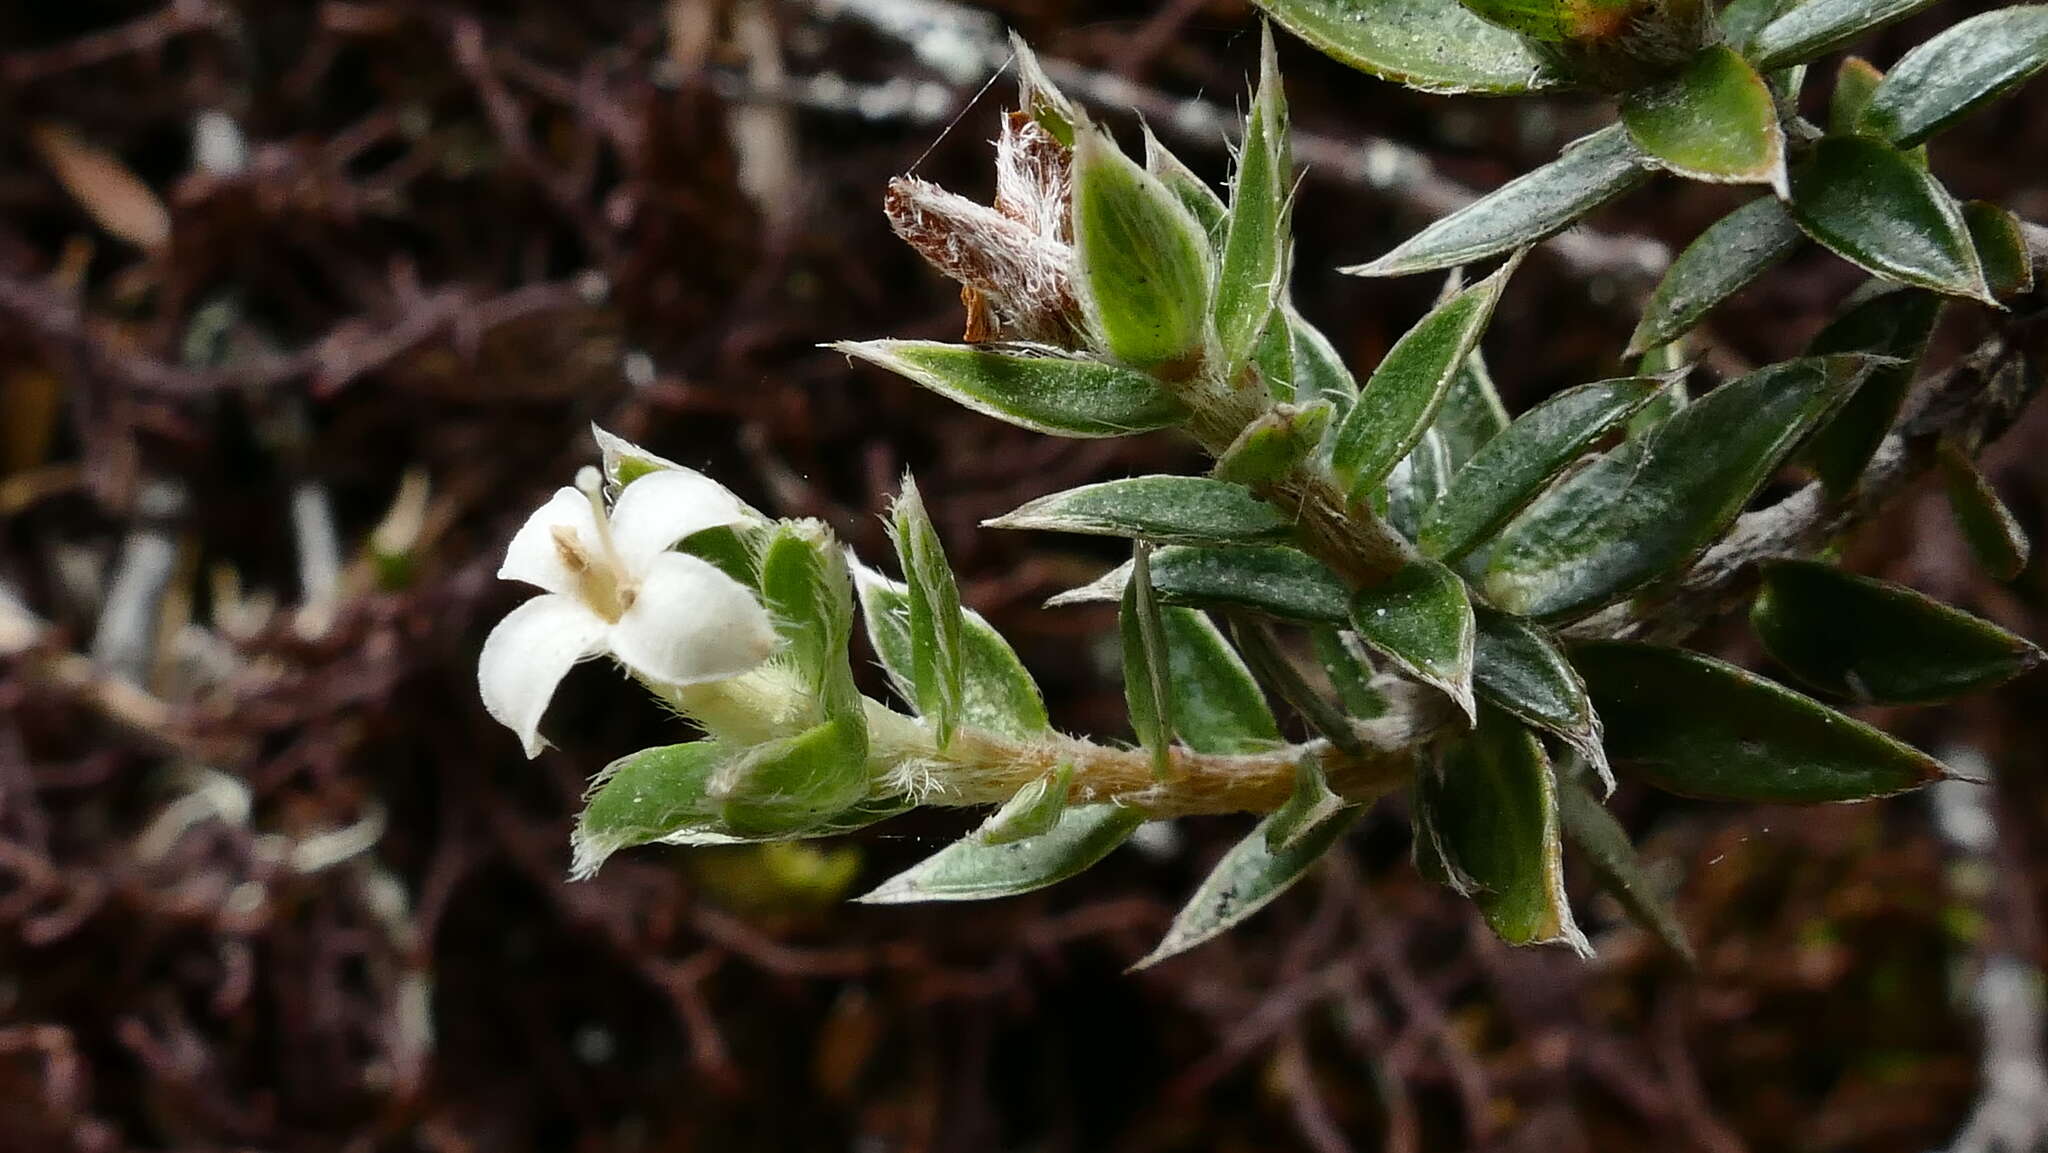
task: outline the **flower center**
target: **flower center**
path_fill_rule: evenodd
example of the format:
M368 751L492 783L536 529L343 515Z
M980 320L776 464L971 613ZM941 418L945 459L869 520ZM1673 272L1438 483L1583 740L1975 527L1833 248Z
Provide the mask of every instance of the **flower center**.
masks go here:
M602 494L602 483L596 469L587 466L578 473L577 488L590 500L597 539L598 555L593 555L587 543L569 526L559 525L552 530L553 539L563 563L576 578L578 597L607 622L616 623L631 606L637 594L637 583L626 570L615 544Z

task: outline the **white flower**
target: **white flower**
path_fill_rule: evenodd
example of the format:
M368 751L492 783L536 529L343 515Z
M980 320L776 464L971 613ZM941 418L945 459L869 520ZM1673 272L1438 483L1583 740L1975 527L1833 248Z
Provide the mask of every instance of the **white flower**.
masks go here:
M703 529L742 522L758 516L726 489L696 471L675 467L648 473L625 487L607 514L597 469L585 467L575 488L562 488L529 519L511 541L498 577L527 582L546 591L510 613L489 635L479 657L479 690L488 713L519 735L530 758L546 745L537 729L558 683L576 663L606 653L646 680L681 686L736 676L765 661L777 643L772 621L751 590L702 558L669 551L676 542Z

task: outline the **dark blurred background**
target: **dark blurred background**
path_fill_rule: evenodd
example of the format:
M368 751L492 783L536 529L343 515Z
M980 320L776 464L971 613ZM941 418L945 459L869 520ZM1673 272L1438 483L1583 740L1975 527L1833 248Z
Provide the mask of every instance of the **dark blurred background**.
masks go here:
M972 815L918 814L837 843L622 855L593 882L567 883L567 831L587 776L623 751L681 739L675 722L601 665L572 675L547 727L563 746L530 763L477 705L473 660L487 627L526 594L493 576L518 521L592 456L592 420L718 477L773 514L823 517L870 559L888 555L878 516L904 467L917 471L972 603L1015 640L1065 729L1125 737L1109 614L1037 605L1111 560L1074 540L977 530L979 520L1073 483L1199 464L1172 438L1055 442L992 423L816 347L828 338L958 335L956 294L891 236L878 209L884 180L906 170L986 198L1007 26L1023 31L1136 147L1132 103L1194 168L1218 179L1257 48L1255 15L1240 0L962 5L927 0L15 0L0 7L0 1150L1467 1150L1923 1150L2048 1131L2039 1039L2046 675L1960 705L1876 719L1996 782L1938 797L1796 811L1687 804L1626 785L1614 801L1671 890L1700 955L1691 972L1572 875L1599 957L1508 949L1408 867L1406 816L1390 801L1312 878L1241 931L1154 971L1124 977L1244 819L1183 821L1056 890L982 906L864 908L841 900L963 831ZM1428 307L1438 283L1339 278L1459 197L1537 165L1609 113L1590 97L1506 102L1419 96L1353 73L1281 38L1301 157L1297 300L1365 368ZM1485 344L1510 407L1610 374L1659 263L1743 194L1657 181L1523 268ZM1853 543L1852 561L2042 638L2042 565L2005 587L1974 574L1936 493L1919 492ZM1936 142L1934 162L1954 189L2048 221L2048 89L2038 85ZM1711 318L1701 356L1712 374L1795 353L1859 277L1811 250ZM2030 530L2048 511L2048 421L2035 411L1990 456L1993 478ZM1970 9L1945 3L1859 47L1880 64ZM1986 323L1960 308L1943 324L1936 360L1967 350ZM1757 662L1740 621L1702 643Z

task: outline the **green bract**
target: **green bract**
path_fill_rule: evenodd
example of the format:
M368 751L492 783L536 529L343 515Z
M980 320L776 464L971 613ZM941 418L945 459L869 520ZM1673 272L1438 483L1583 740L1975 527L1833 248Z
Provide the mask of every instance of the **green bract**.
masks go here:
M1185 375L1204 354L1208 322L1211 264L1206 232L1172 192L1128 157L1101 130L1083 130L1077 134L1073 164L1072 221L1078 285L1094 328L1108 353L1129 366Z
M1631 138L1653 163L1684 176L1715 182L1765 183L1784 188L1785 143L1772 93L1754 67L1726 45L1705 49L1675 79L1631 93L1622 101L1622 118Z

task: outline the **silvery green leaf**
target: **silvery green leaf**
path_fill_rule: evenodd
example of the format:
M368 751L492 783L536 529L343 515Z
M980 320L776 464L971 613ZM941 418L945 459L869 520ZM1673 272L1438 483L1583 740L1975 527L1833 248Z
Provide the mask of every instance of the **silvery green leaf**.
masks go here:
M1560 83L1538 55L1512 32L1488 23L1450 0L1260 0L1260 6L1284 27L1334 59L1381 78L1429 92L1509 94L1539 90Z
M1752 39L1748 53L1759 69L1770 71L1815 58L1841 47L1863 34L1899 20L1928 6L1934 0L1809 0L1794 5L1763 27Z
M833 344L837 350L901 375L970 409L1037 432L1081 438L1111 437L1175 426L1185 418L1185 408L1148 375L1105 362L1069 356L1029 346L964 346L922 341L884 340Z
M1637 357L1690 331L1705 314L1791 254L1804 236L1779 199L1765 195L1749 202L1707 228L1674 260L1655 289L1624 355Z
M1704 798L1769 803L1811 803L1861 800L1914 789L1949 775L1941 763L1869 726L1735 666L1683 650L1623 641L1600 641L1572 644L1569 657L1583 678L1605 724L1607 753L1614 764L1669 792Z
M1784 0L1730 0L1721 7L1718 17L1725 42L1738 51L1748 54L1748 47L1758 31L1775 17L1786 5Z
M1481 711L1476 730L1447 744L1434 771L1420 774L1420 789L1429 794L1428 809L1445 858L1454 872L1470 879L1473 900L1494 932L1510 945L1564 943L1584 955L1590 951L1574 920L1564 889L1556 781L1540 741L1507 714L1490 708Z
M1828 564L1780 559L1763 565L1763 587L1751 610L1751 623L1767 653L1802 683L1824 693L1864 703L1935 703L1997 685L2040 664L2043 655L2035 645L1986 621L1930 599L1909 588L1847 573Z
M579 879L591 877L609 856L624 848L655 842L676 832L717 821L717 808L705 793L712 772L733 752L709 740L642 750L612 762L594 779L572 836L573 862L571 875Z
M1207 543L1278 541L1288 537L1292 522L1241 485L1203 477L1161 475L1102 482L1038 498L1012 512L985 522L988 527L1144 538L1160 542Z
M2014 214L1999 205L1980 200L1964 203L1963 214L1987 280L1996 295L2005 298L2026 294L2033 290L2035 280L2032 254L2020 221Z
M1914 48L1896 63L1877 88L1859 121L1861 130L1881 135L1903 149L1922 142L1986 103L2008 94L2048 66L2048 6L2036 4L2000 8L1962 20Z
M1627 93L1621 100L1621 118L1636 146L1656 165L1692 179L1725 183L1765 183L1783 192L1785 184L1785 142L1774 95L1762 76L1732 48L1717 44L1704 49L1668 80Z
M1356 822L1365 809L1363 805L1339 806L1303 822L1304 814L1282 809L1264 819L1261 824L1224 855L1172 923L1159 946L1131 968L1143 969L1203 944L1255 915L1301 878ZM1283 837L1274 826L1278 821L1291 820L1295 826Z
M832 542L828 532L816 522L780 522L761 551L759 589L763 605L775 621L785 658L794 664L814 691L849 676L847 648L853 621L852 584L844 556Z
M1459 266L1531 245L1567 227L1592 210L1641 184L1650 173L1623 126L1615 123L1566 148L1558 160L1510 182L1436 222L1380 258L1343 271L1366 276L1395 276Z
M1289 243L1287 217L1292 174L1287 167L1287 112L1269 26L1262 30L1261 69L1231 190L1231 204L1220 249L1214 304L1214 320L1225 367L1224 378L1232 381L1252 353L1282 297Z
M1053 84L1032 50L1022 37L1012 32L1009 40L1016 59L1022 110L1062 144L1070 148L1075 146L1077 130L1091 123L1086 114Z
M1989 575L2000 581L2013 581L2026 567L2031 548L2026 534L1971 458L1953 442L1944 440L1939 446L1937 456L1945 490L1958 527L1978 563Z
M913 479L907 472L891 517L891 533L906 580L908 619L912 651L911 672L919 714L933 723L938 747L946 748L958 718L962 687L964 618L955 579Z
M1592 869L1601 887L1610 893L1634 922L1657 937L1690 967L1695 956L1677 917L1665 899L1658 893L1622 826L1596 797L1576 779L1559 785L1560 818L1564 834Z
M1292 659L1281 647L1277 639L1263 622L1241 617L1232 621L1232 632L1247 662L1259 680L1290 704L1317 733L1345 752L1363 754L1364 748L1345 713L1307 683Z
M1924 354L1940 312L1941 298L1927 291L1882 282L1870 282L1856 292L1807 349L1813 355L1861 352L1892 358L1897 362L1876 367L1852 397L1816 432L1803 452L1831 494L1842 497L1853 489L1879 445L1892 428Z
M1550 635L1526 621L1483 606L1475 606L1477 632L1474 683L1480 697L1537 729L1550 732L1582 756L1610 794L1616 785L1601 744L1602 726L1587 695L1585 685Z
M858 899L862 903L881 904L992 899L1030 892L1069 879L1097 863L1127 839L1145 819L1141 811L1112 804L1068 805L1049 832L1007 843L987 844L972 833Z
M1333 435L1329 464L1343 486L1357 496L1381 482L1430 427L1455 377L1478 343L1517 261L1511 260L1497 272L1434 309L1397 341L1372 375Z
M1790 206L1793 217L1808 235L1850 261L1880 275L1939 292L1995 304L1959 206L1919 162L1881 141L1861 136L1828 136L1818 141L1792 171Z
M1275 748L1282 740L1275 718L1253 673L1208 615L1193 609L1167 606L1160 615L1168 657L1167 682L1173 699L1172 712L1179 741L1199 753L1230 755L1255 753Z
M1220 240L1229 210L1221 197L1203 180L1163 145L1147 125L1142 127L1146 150L1146 169L1171 191L1212 240Z
M1279 403L1250 423L1218 458L1213 471L1216 478L1239 486L1274 482L1305 462L1321 446L1334 418L1335 408L1325 399L1302 406Z
M1385 699L1372 685L1374 671L1363 642L1352 632L1325 625L1310 629L1311 641L1318 659L1346 714L1357 719L1369 719L1384 715L1389 710Z
M1481 447L1509 425L1510 418L1498 395L1482 353L1476 348L1459 369L1437 415L1434 426L1443 437L1453 470L1463 466Z
M1151 573L1154 586L1165 603L1204 608L1249 610L1282 619L1316 623L1345 621L1349 593L1341 578L1306 554L1290 548L1246 546L1167 546L1152 554ZM1050 598L1047 607L1118 601L1129 578L1130 566L1125 564L1091 584Z
M1579 386L1560 393L1529 410L1493 439L1451 477L1448 492L1428 510L1414 539L1426 555L1454 561L1488 538L1543 492L1559 473L1658 394L1670 382L1654 378L1624 378Z
M1171 748L1176 738L1172 691L1168 679L1171 659L1150 574L1150 544L1140 541L1133 552L1131 578L1124 588L1119 615L1123 677L1129 718L1141 745L1151 753L1154 775L1164 780L1171 770Z
M1652 438L1629 442L1555 488L1522 513L1500 535L1483 580L1491 603L1519 615L1563 619L1591 612L1682 566L1715 540L1801 439L1865 380L1874 362L1861 355L1790 360L1723 385L1670 418Z
M1324 334L1293 311L1291 306L1282 305L1288 316L1293 342L1295 403L1305 406L1320 400L1329 401L1339 413L1345 411L1358 392L1356 381L1333 346Z
M1024 786L979 826L974 835L986 844L1005 844L1043 835L1053 830L1067 805L1074 770L1072 763L1063 761L1055 769Z
M962 689L959 708L959 722L1020 740L1042 735L1050 725L1037 685L1008 644L979 613L964 611L961 638ZM899 695L916 706L907 588L864 566L854 570L868 637Z
M1077 132L1072 177L1072 219L1077 287L1094 328L1110 355L1130 366L1177 376L1192 371L1204 354L1210 305L1211 256L1206 232L1168 188L1123 154L1103 131L1091 129Z
M1352 627L1369 646L1418 679L1446 693L1469 718L1475 711L1472 682L1476 629L1473 610L1461 577L1443 565L1417 557L1377 585L1357 591L1350 600L1350 620Z
M1387 519L1403 536L1414 539L1426 514L1446 493L1452 473L1447 443L1433 425L1388 476L1385 487L1388 497Z

